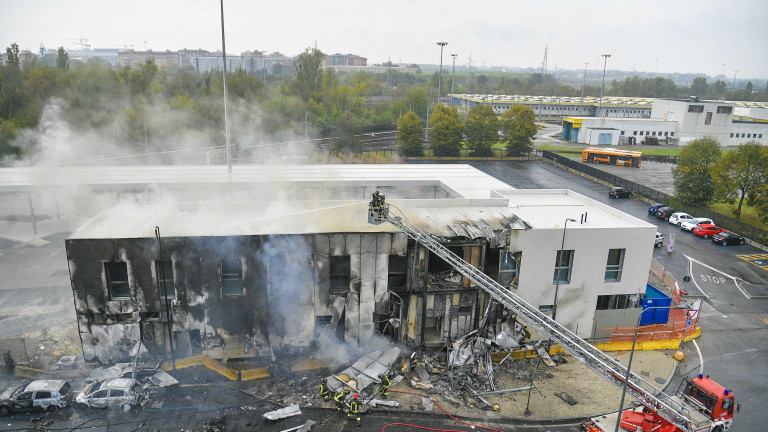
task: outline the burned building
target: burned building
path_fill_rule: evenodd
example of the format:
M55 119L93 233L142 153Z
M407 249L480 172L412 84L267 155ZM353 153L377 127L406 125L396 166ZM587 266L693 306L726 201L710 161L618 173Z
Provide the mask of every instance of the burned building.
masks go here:
M518 191L463 165L459 170L421 166L403 168L409 179L379 179L374 185L358 179L323 179L327 184L354 186L355 199L301 199L201 202L168 202L120 207L102 212L66 240L66 251L85 360L112 363L128 360L140 349L162 357L172 350L175 357L203 354L216 358L254 357L308 350L324 337L365 344L379 333L407 345L442 346L471 332L482 320L508 324L509 312L490 308L488 295L434 254L389 224L367 224L367 199L372 188L390 188L393 206L404 218L544 312L552 310L555 284L559 285L558 321L587 338L606 322L629 322L638 317L631 305L607 312L598 307L606 296L639 296L644 292L655 230L654 226L569 191ZM562 220L582 215L580 222L568 226L568 237L561 255ZM455 175L461 170L474 178L470 182Z

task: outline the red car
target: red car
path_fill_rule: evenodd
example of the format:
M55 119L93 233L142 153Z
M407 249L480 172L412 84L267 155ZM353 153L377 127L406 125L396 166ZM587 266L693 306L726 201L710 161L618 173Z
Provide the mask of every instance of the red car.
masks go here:
M728 231L724 229L711 224L699 224L693 228L693 233L698 236L702 237L706 239L711 237L722 232Z

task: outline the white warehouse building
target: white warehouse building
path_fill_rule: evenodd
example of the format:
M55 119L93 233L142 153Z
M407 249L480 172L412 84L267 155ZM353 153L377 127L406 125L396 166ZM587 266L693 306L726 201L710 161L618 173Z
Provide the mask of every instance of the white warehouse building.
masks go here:
M708 136L716 137L722 146L735 146L751 141L756 141L762 145L768 144L768 122L752 117L747 118L743 117L734 118L734 104L720 101L701 101L695 97L688 99L653 99L650 118L644 119L593 117L563 117L563 140L592 145L657 144L684 145L697 138Z

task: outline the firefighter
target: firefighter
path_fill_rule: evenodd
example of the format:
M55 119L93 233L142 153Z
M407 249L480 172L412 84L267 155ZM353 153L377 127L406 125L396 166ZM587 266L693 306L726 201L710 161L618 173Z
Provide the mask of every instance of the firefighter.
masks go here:
M357 393L355 393L352 398L349 405L349 410L347 414L347 418L356 420L358 428L361 424L360 408L360 404Z
M390 379L386 374L382 374L377 378L379 378L382 384L382 397L383 399L387 399L388 394L387 390L392 384Z
M326 385L327 383L327 379L325 378L321 378L318 387L319 392L323 399L327 401L330 400L330 393Z
M341 389L335 393L332 399L336 402L338 411L342 411L345 405L345 399L346 395L350 392Z

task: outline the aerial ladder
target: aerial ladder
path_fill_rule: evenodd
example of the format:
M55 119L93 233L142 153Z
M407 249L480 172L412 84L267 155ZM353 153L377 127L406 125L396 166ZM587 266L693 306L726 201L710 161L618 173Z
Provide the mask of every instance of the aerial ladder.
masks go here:
M690 432L710 431L715 432L729 428L731 423L730 419L717 421L702 421L702 407L686 398L671 397L637 375L628 371L625 367L516 295L512 293L492 278L465 261L440 243L436 238L413 225L403 216L394 216L390 214L390 204L385 202L385 196L376 191L373 195L368 210L368 223L379 225L386 222L395 226L413 240L419 243L438 256L508 309L516 314L526 322L611 383L622 388L626 382L626 392L640 401L647 410L664 420L657 420L668 427L663 430ZM725 396L729 395L729 390L725 390ZM734 398L730 393L731 404ZM635 430L641 431L646 429L639 428Z

